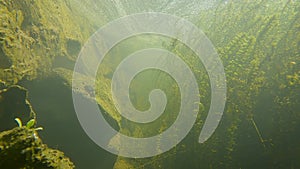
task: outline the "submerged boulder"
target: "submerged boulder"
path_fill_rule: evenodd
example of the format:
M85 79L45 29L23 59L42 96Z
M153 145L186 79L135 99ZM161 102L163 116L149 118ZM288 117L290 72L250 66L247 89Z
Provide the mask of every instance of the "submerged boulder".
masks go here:
M26 127L17 127L7 131L0 132L0 168L23 168L28 169L26 168L49 169L70 169L75 167L73 163L60 151L53 149L48 148L47 145L43 144L41 140L38 136L38 132L34 129L30 129Z
M43 144L41 140L38 136L37 129L41 128L33 128L36 124L36 117L32 107L30 103L27 98L28 93L26 89L20 86L13 85L1 90L0 91L0 131L2 131L0 134L0 168L7 169L23 168L25 169L29 168L48 169L54 169L58 168L65 169L74 168L74 164L60 151L48 148L47 145ZM12 120L16 117L16 120L20 127L13 128L17 124ZM22 127L22 121L28 121L27 125Z

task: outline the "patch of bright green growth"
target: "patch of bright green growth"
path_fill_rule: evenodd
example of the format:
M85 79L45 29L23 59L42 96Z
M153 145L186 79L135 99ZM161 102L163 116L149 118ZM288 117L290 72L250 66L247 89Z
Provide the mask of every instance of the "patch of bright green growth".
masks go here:
M26 125L27 128L33 128L35 124L36 120L35 122L35 119L32 119L28 121Z
M36 123L36 120L34 119L32 119L28 121L25 126L27 129L33 129L37 131L39 130L43 130L43 128L41 127L34 128ZM23 126L22 122L20 118L15 118L15 120L18 125L18 127L23 127Z

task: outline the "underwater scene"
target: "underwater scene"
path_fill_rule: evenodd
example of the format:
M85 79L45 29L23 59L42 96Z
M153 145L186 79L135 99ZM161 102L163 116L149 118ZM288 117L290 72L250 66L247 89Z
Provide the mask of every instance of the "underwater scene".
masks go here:
M0 169L193 169L300 169L300 0L113 0L0 0Z

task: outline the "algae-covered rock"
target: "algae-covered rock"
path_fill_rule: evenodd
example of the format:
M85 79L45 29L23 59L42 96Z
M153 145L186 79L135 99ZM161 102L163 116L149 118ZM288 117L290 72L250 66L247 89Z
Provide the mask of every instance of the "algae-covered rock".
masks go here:
M28 93L26 89L22 87L15 85L10 86L10 87L0 90L0 131L4 132L0 132L0 168L6 169L23 168L63 168L61 169L70 168L74 168L73 164L68 158L64 157L63 153L57 150L50 149L44 144L43 144L36 131L37 130L33 128L36 123L36 117L31 105L27 98ZM7 131L3 131L9 129L17 124L11 119L17 118L15 117L19 117L16 121L22 126L20 118L23 121L29 121L26 127L18 127ZM28 119L33 118L30 120Z
M57 0L53 1L12 0L1 0L0 5L0 80L9 85L16 84L21 80L32 80L38 77L42 77L49 74L55 60L59 58L73 62L76 58L80 50L82 45L91 33L92 27L85 18L78 16L77 11L72 11L64 1Z
M7 169L11 169L20 168L25 169L30 168L30 169L34 168L39 169L67 169L74 168L74 164L60 151L48 148L47 145L43 144L41 140L38 136L37 130L33 129L29 129L25 127L17 127L11 130L0 132L0 168Z

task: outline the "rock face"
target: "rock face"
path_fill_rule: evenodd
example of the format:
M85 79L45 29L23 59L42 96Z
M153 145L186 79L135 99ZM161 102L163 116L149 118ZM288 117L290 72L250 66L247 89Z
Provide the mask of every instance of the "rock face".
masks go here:
M63 1L56 0L52 1L36 1L26 0L22 1L14 0L0 0L0 7L0 82L9 85L16 84L21 80L30 80L49 74L55 60L63 60L66 62L74 62L80 50L82 45L86 39L91 33L91 26L87 20L77 15L76 11L74 11Z
M35 114L27 97L27 89L19 86L23 81L31 81L40 78L47 78L52 72L53 67L65 67L72 69L75 60L85 40L91 35L93 27L86 18L84 18L68 5L67 1L55 0L51 1L13 0L0 0L0 99L0 133L0 168L6 169L21 168L74 168L73 163L67 158L65 158L63 153L57 150L49 149L37 136L37 132L33 129L22 127L11 129L16 125L13 119L17 117L25 121L32 119L36 120Z
M27 91L25 88L15 85L13 85L5 89L0 90L0 131L2 131L0 134L0 168L6 169L21 168L37 168L41 169L56 168L66 169L70 168L74 168L74 164L60 151L48 148L41 140L38 136L38 134L35 128L33 128L36 123L36 117L34 112L30 103L27 99ZM13 128L17 124L12 120L17 117L24 121L28 121L31 117L34 124L30 127L19 127ZM13 129L7 130L12 127Z
M74 168L74 164L60 151L48 148L45 144L43 144L41 140L38 136L36 129L29 129L25 127L17 127L11 130L5 131L0 133L0 168L6 169L11 168L11 169L16 168L27 168L50 169L69 169Z

